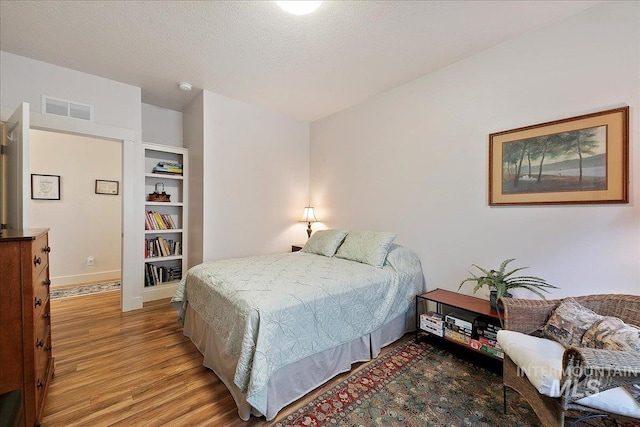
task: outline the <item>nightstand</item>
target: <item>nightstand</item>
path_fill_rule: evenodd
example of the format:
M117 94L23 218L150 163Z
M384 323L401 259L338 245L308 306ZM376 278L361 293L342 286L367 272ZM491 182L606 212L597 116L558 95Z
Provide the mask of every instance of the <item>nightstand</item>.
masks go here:
M304 245L300 244L295 244L297 245L292 245L291 253L292 252L296 252L301 250Z

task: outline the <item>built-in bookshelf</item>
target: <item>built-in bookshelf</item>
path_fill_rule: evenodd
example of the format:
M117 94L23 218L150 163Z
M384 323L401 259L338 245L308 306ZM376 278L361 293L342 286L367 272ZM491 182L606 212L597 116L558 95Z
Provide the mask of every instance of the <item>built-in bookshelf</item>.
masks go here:
M144 302L172 296L187 268L186 258L188 220L188 150L184 148L145 143L144 148L145 216L144 221L145 233L144 248L144 264L143 279L144 284L143 297ZM160 196L151 196L154 192Z

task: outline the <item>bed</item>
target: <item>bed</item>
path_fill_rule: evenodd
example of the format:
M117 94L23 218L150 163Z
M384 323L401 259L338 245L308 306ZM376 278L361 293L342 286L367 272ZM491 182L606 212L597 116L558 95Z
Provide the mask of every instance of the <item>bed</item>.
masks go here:
M235 400L240 418L246 421L253 415L272 420L282 408L342 372L350 370L352 363L369 360L377 356L382 348L415 328L414 310L415 298L423 290L423 276L418 256L408 248L390 243L377 247L362 249L363 241L355 237L358 232L345 232L341 239L334 233L329 245L324 242L334 230L319 233L320 239L311 239L300 252L220 260L201 264L188 270L172 300L182 322L184 334L191 339L203 355L203 364L214 372L225 384ZM355 242L356 252L340 249ZM375 255L374 263L362 262L371 254ZM323 242L316 251L310 243Z

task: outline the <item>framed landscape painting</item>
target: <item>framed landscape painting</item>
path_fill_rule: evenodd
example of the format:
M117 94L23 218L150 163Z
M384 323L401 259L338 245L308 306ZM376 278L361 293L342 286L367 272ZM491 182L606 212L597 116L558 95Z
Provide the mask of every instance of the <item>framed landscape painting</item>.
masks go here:
M628 203L628 107L614 109L521 128L491 134L489 144L489 205L575 204L604 203Z

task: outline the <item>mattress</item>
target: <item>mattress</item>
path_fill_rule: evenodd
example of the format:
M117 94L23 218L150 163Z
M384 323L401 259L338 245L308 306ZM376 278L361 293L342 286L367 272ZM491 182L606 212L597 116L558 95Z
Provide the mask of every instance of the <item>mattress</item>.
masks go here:
M225 360L224 379L229 389L236 389L254 414L273 415L269 408L270 380L284 368L323 352L360 341L365 343L366 350L371 356L371 334L395 320L406 330L406 317L412 313L416 294L421 293L423 286L422 272L418 258L412 250L393 244L384 266L380 268L348 260L300 252L221 260L202 264L189 269L172 300L183 320L188 306L215 336L215 351Z

